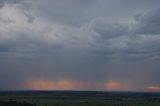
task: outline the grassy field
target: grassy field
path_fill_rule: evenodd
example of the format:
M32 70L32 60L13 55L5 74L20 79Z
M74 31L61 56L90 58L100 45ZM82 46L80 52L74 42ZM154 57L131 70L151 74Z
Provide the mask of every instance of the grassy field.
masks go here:
M138 93L120 92L84 92L78 91L80 92L66 91L56 91L52 92L46 91L23 91L19 92L1 92L0 94L0 103L1 103L1 101L6 102L15 102L23 104L24 103L30 103L27 105L24 106L30 106L29 104L32 104L35 106L160 106L160 94L158 93ZM3 105L6 106L11 106L9 105ZM16 106L20 106L22 105L18 105ZM0 104L1 105L0 106L4 106L2 105Z

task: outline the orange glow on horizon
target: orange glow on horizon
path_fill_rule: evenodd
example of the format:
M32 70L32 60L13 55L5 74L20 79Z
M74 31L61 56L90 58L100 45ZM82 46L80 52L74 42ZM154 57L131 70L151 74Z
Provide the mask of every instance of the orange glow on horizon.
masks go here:
M148 86L147 89L153 91L159 91L160 90L160 86Z
M41 90L68 90L76 88L75 87L75 83L69 80L60 80L56 81L46 80L30 80L26 81L25 85L26 85L28 89Z
M118 90L127 90L128 86L127 86L123 83L115 81L101 82L87 82L87 81L85 82L77 81L65 79L55 80L50 80L38 79L34 79L32 80L30 79L28 80L24 83L24 87L31 90L96 90L94 89L107 90L115 91Z
M120 82L114 81L110 81L106 83L105 82L105 86L107 90L124 90L128 87L126 85Z

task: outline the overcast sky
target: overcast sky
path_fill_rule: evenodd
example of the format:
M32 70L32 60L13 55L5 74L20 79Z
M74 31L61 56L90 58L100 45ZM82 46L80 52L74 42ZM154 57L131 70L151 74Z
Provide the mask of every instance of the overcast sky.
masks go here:
M95 90L118 91L159 91L160 89L160 7L160 0L0 0L0 90Z

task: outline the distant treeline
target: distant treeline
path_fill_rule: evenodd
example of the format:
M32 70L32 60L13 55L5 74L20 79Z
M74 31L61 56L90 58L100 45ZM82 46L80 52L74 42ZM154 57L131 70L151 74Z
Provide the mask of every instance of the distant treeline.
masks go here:
M153 98L160 98L160 93L146 92L111 92L95 91L0 91L0 96L16 96L14 95L23 96L37 96L42 97L40 96L44 95L49 98L50 97L56 97L61 98L61 97L63 98L67 96L68 99L68 97L72 98L72 97L74 98L79 97L77 98L82 97L88 97L105 98L107 97L120 98L118 97L123 98L150 98L148 99Z
M12 101L0 101L0 106L36 106L36 104L30 104L26 102L21 102L23 103Z

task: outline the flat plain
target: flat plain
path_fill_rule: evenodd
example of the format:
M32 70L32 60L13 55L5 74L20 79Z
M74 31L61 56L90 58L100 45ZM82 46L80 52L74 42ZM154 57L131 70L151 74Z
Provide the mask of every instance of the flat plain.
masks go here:
M160 93L136 92L111 92L93 91L7 91L3 92L0 92L0 106L160 106Z

